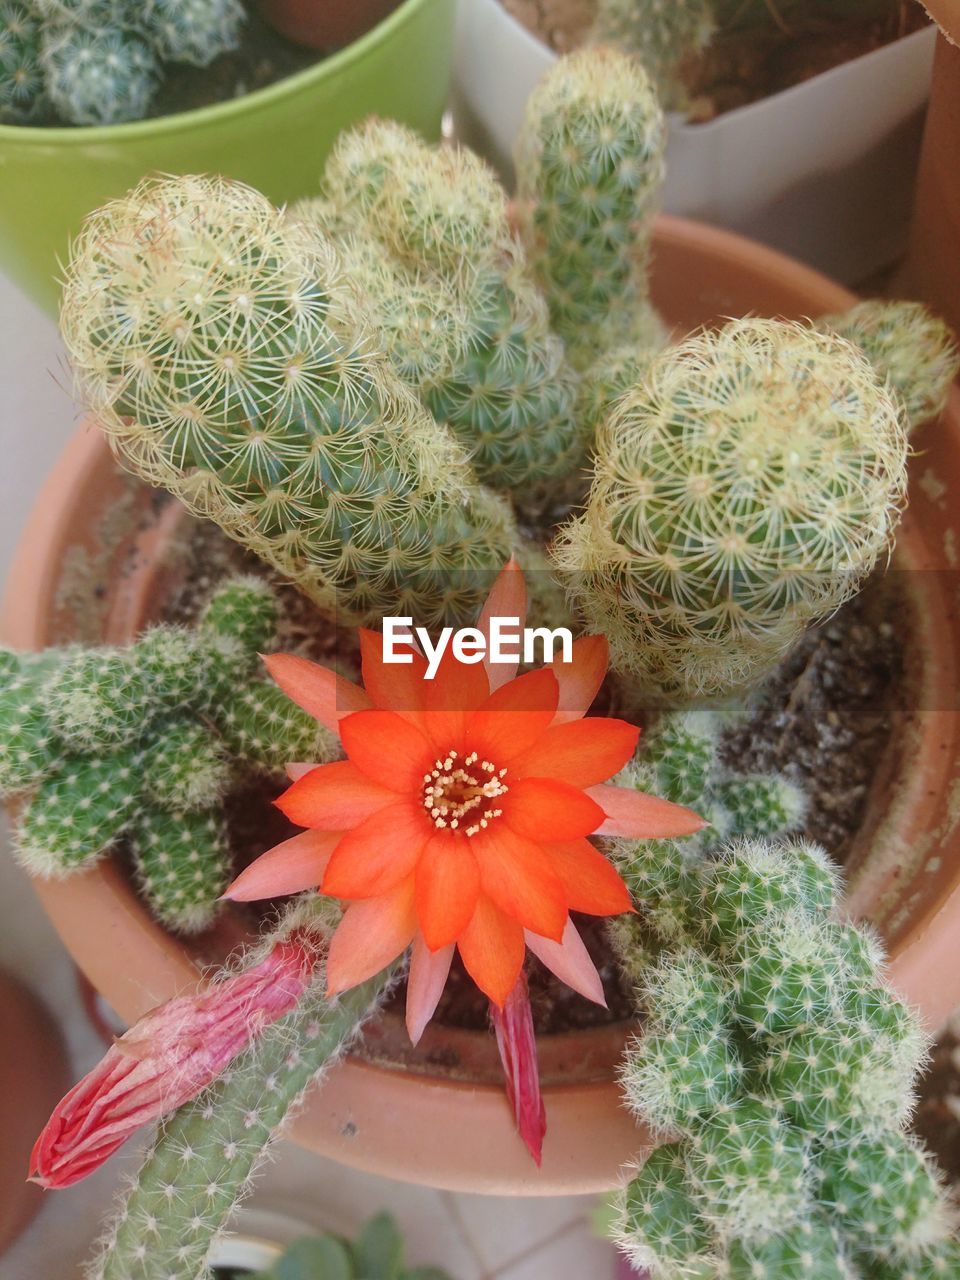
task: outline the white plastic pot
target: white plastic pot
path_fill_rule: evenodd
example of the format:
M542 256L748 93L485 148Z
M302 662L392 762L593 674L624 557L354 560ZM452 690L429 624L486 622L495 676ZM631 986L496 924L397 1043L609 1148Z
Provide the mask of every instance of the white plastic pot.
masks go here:
M935 39L932 26L775 95L729 112L706 124L689 124L679 117L670 118L664 211L726 226L802 259L835 278L853 284L896 258L905 246ZM489 159L509 178L511 154L527 96L557 56L506 12L498 0L459 0L455 61L454 113L458 136Z

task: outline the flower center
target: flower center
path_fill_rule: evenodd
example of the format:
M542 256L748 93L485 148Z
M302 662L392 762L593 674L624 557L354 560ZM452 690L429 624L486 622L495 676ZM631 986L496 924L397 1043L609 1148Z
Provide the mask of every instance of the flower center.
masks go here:
M481 761L476 752L469 753L460 764L457 752L451 750L445 758L436 760L434 769L424 775L423 804L436 828L462 832L471 837L486 828L491 820L501 816L502 810L495 801L510 789L503 781L507 769L498 769L489 761Z

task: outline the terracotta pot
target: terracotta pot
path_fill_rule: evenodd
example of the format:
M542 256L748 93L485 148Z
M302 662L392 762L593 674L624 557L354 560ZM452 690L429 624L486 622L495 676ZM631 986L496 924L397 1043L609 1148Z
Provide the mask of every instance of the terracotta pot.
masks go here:
M295 1140L344 1162L389 1176L453 1189L534 1195L600 1191L616 1184L622 1163L642 1152L646 1139L619 1104L614 1069L630 1027L621 1025L540 1040L549 1128L541 1173L537 1173L513 1131L491 1035L430 1028L416 1051L406 1044L398 1021L387 1016L369 1028L363 1048L338 1065L291 1130ZM917 613L915 642L910 647L912 695L889 746L851 861L853 908L881 928L893 953L893 980L935 1026L960 1003L960 967L955 963L960 910L960 720L954 712L960 629L950 571L956 517L944 496L960 490L960 398L955 397L943 422L924 436L896 555ZM138 482L117 473L101 434L90 424L82 426L46 486L23 536L4 601L4 639L18 648L38 648L72 638L125 640L154 615L175 570L170 547L183 515L175 503L148 499ZM228 912L216 929L189 943L174 939L152 921L117 865L107 862L64 882L35 883L45 908L77 962L120 1015L129 1020L197 980L198 967L218 958L244 931L244 916ZM853 295L807 267L730 233L680 220L662 219L654 239L653 292L663 314L680 332L730 315L813 316L847 307Z
M43 1190L26 1181L29 1155L40 1130L69 1084L67 1061L59 1030L43 1006L19 982L0 972L0 1136L0 1255L37 1211L42 1203Z
M400 0L260 0L260 9L265 19L280 33L296 43L322 50L334 49L344 46L371 29L397 6Z

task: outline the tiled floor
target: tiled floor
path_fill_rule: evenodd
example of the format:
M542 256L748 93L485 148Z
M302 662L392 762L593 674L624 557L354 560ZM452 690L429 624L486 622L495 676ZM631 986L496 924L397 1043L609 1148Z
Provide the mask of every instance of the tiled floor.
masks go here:
M595 1202L583 1197L526 1200L439 1192L388 1181L348 1170L284 1142L249 1203L252 1222L270 1212L314 1228L332 1227L349 1232L371 1213L383 1207L393 1211L407 1236L410 1262L444 1265L455 1280L583 1280L611 1280L614 1264L613 1250L594 1236L588 1220ZM0 576L4 575L14 545L39 484L73 428L76 414L66 388L69 384L53 324L0 277L0 385L4 390L0 442L4 464L0 468ZM72 968L19 870L13 866L0 832L0 964L19 973L46 1000L65 1028L77 1073L90 1068L101 1048L77 1008ZM32 1226L0 1261L0 1280L68 1280L76 1275L123 1174L136 1166L136 1151L125 1151L96 1176L67 1191L51 1193Z

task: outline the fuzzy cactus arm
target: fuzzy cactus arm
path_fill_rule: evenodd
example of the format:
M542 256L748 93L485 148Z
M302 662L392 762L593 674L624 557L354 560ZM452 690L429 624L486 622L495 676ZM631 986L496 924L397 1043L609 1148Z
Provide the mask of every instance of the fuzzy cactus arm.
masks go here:
M911 431L938 416L944 408L951 384L960 372L960 349L950 328L922 304L902 301L868 300L856 305L845 313L823 317L817 324L821 329L838 333L859 347L882 378L897 392L905 414L907 429Z
M717 333L699 333L654 359L641 386L620 399L596 442L595 476L584 514L564 527L552 552L574 602L611 644L611 664L648 698L661 701L724 696L757 682L782 656L808 623L828 614L856 591L890 545L905 497L907 444L898 404L859 350L838 335L819 334L798 323L750 319L731 321Z
M317 1082L358 1033L365 1019L375 1011L390 983L389 973L355 988L330 1004L317 990L307 993L296 1010L264 1033L251 1049L235 1061L222 1081L163 1121L156 1141L87 1272L87 1280L209 1280L206 1261L211 1246L239 1200L250 1190L258 1164L311 1085Z
M155 917L169 928L181 933L195 933L211 924L230 879L230 849L223 815L220 810L178 812L173 809L144 808L139 809L130 831L130 843L137 879Z
M486 164L468 150L428 146L409 130L376 119L343 134L326 165L326 199L317 212L353 229L343 241L352 272L382 335L393 364L438 421L444 423L467 450L481 479L495 488L522 492L533 482L552 482L568 473L582 458L582 433L574 408L576 383L509 225L505 192Z
M89 218L75 248L65 287L61 326L84 393L125 465L152 483L168 487L194 511L218 521L227 533L259 554L323 607L359 621L395 613L416 615L425 625L475 616L493 575L509 557L515 537L506 507L478 486L461 449L416 401L376 349L370 325L331 245L286 218L256 191L228 180L188 177L150 180ZM134 318L133 324L116 325L117 313Z
M314 718L291 702L279 687L264 681L254 681L225 698L213 713L214 722L227 748L236 760L281 773L287 764L295 762L329 763L340 754L340 741Z
M529 99L516 150L518 205L524 243L536 275L547 297L553 326L566 343L571 360L580 369L588 367L601 355L623 346L659 345L657 323L649 301L646 274L650 226L663 176L664 125L662 113L642 67L613 49L588 49L562 59L543 79Z
M610 44L625 53L635 54L651 79L664 106L672 110L682 110L687 106L688 96L681 77L682 63L700 52L709 44L716 27L711 0L599 0L596 18L589 38L593 43Z

